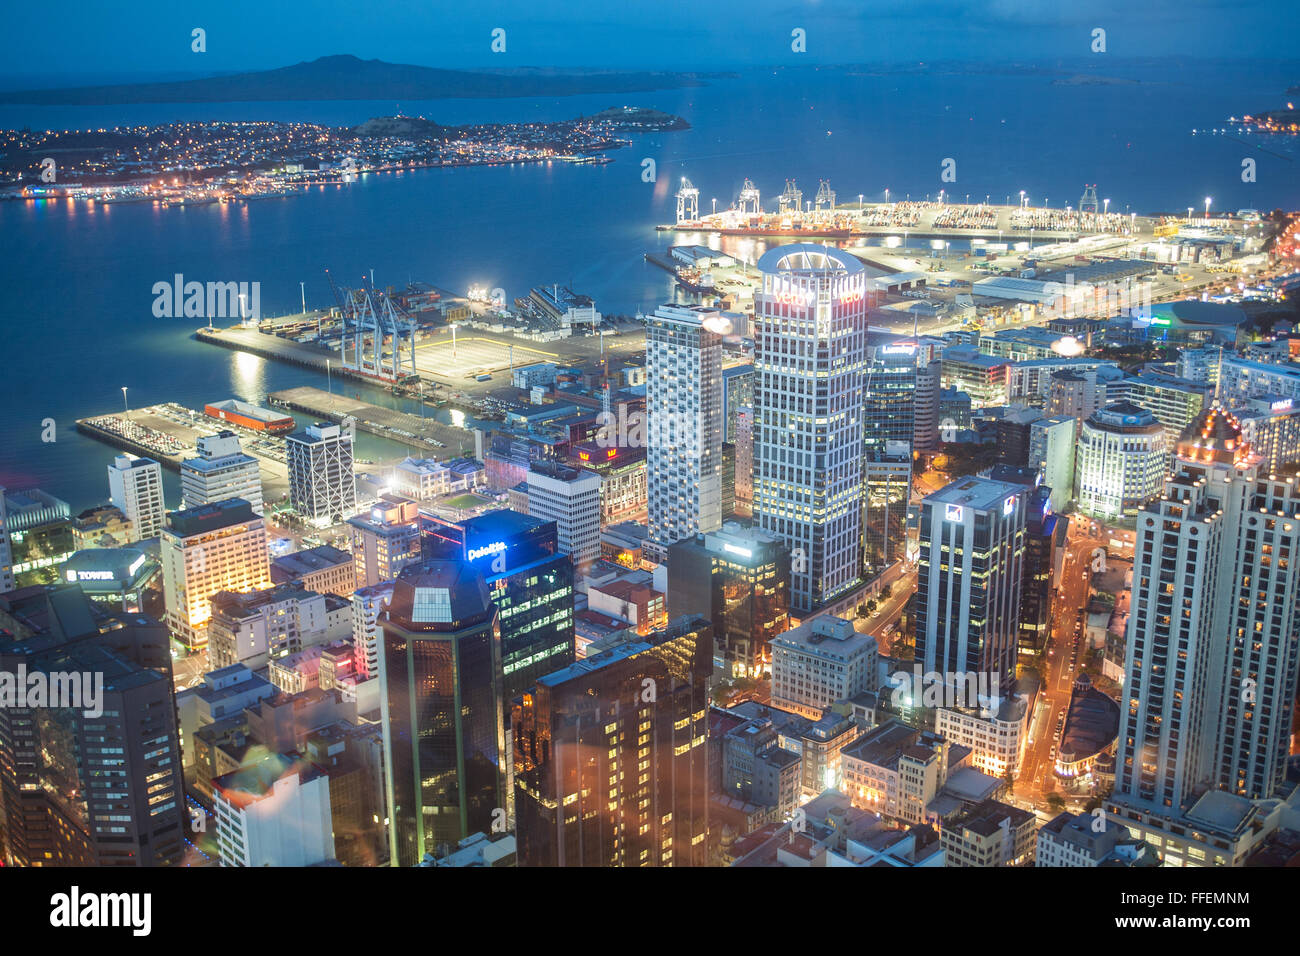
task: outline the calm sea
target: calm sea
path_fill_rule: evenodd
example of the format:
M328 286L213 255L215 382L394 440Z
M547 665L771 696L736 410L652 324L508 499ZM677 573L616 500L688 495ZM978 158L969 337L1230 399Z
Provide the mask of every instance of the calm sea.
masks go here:
M216 104L77 108L0 107L0 125L58 129L185 120L276 119L348 124L401 111L449 124L565 118L621 104L653 106L688 118L692 130L638 137L606 167L543 165L425 171L366 177L351 186L327 187L291 199L178 209L138 205L92 207L61 202L0 202L0 318L4 331L6 411L0 421L0 484L13 488L39 487L82 509L106 498L110 448L76 434L73 420L122 408L122 385L133 407L172 400L193 408L228 396L261 402L269 390L324 382L322 376L192 341L194 321L153 318L151 286L180 272L189 281L259 281L264 314L298 311L303 281L309 308L331 304L325 268L347 283L372 269L380 286L421 279L460 293L473 284L504 288L511 299L534 285L559 282L594 296L601 311L631 314L672 298L668 277L641 257L668 242L653 226L673 219L675 186L683 174L699 186L701 211L729 205L748 176L770 201L792 177L811 200L820 177L828 179L842 201L932 195L946 185L952 197L999 201L1022 190L1057 207L1076 203L1085 183L1096 183L1112 209L1149 212L1200 207L1209 195L1218 209L1300 207L1299 157L1282 144L1191 132L1223 125L1225 117L1279 106L1300 74L1277 67L1218 64L1177 70L1132 67L1108 72L1139 83L1066 85L1041 75L948 72L874 75L841 69L749 73L701 88L634 95L485 101ZM357 454L373 459L402 449L364 436ZM1257 159L1257 183L1240 182L1241 159ZM957 162L957 183L939 181L944 158ZM57 442L41 442L42 421L58 422ZM657 182L641 181L644 158L657 162ZM179 500L171 478L169 504ZM364 397L392 402L378 391Z

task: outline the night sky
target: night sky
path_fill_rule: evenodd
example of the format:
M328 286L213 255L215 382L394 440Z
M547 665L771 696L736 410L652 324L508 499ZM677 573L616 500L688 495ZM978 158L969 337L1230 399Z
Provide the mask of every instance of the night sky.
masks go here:
M71 4L51 27L52 8L44 3L13 4L5 10L6 28L0 32L0 84L32 86L272 68L339 52L396 62L455 68L494 68L528 66L646 68L710 70L756 65L961 60L1040 62L1067 57L1090 57L1093 28L1106 29L1107 53L1117 58L1182 55L1202 58L1295 57L1300 27L1300 4L1293 0L872 0L713 0L697 4L654 0L527 0L466 4L434 0L234 0L178 4L173 0L125 3L84 2ZM791 31L798 26L807 32L806 54L791 53ZM207 30L207 53L190 52L192 28ZM506 30L506 53L494 54L489 48L494 27Z

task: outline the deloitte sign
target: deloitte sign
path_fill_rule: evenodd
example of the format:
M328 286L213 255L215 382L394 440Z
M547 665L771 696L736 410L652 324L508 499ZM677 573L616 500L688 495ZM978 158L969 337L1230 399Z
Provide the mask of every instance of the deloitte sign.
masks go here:
M467 560L474 561L490 555L496 555L504 553L506 549L506 544L502 541L496 541L489 544L476 548L472 548L467 551Z

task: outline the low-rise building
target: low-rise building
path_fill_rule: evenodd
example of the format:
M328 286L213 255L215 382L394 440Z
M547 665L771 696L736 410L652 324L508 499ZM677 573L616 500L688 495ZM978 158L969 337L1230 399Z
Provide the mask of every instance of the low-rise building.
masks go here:
M946 856L945 865L949 867L984 867L1023 866L1033 862L1035 854L1035 817L1033 813L993 800L988 800L971 809L941 830L940 839Z

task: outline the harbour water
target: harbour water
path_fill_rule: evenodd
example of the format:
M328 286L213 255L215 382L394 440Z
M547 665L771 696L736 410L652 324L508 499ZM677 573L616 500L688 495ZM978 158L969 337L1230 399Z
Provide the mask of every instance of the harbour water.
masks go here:
M286 103L0 108L0 126L66 128L180 120L273 118L347 124L400 110L448 124L570 117L626 102L684 115L692 130L638 136L607 165L544 164L418 171L362 177L356 184L320 187L290 199L166 209L149 204L86 205L60 201L0 202L6 411L0 421L0 485L42 488L80 509L105 499L112 450L73 431L75 418L121 410L123 385L132 407L174 401L192 408L230 396L260 403L269 390L325 384L323 375L195 342L193 319L154 319L152 285L178 274L201 281L259 282L264 315L297 312L304 281L308 308L331 304L325 268L347 285L372 268L381 287L422 279L450 289L504 287L508 300L537 284L561 282L594 297L601 311L629 314L672 298L671 279L642 256L670 241L654 225L673 220L675 187L684 174L700 189L700 211L729 206L748 176L771 202L791 176L811 199L819 178L828 178L843 202L936 194L998 202L1023 190L1056 208L1076 203L1084 183L1095 183L1114 211L1184 211L1212 195L1216 209L1300 207L1299 158L1289 143L1191 131L1223 127L1226 117L1278 105L1296 73L1270 65L1213 64L1175 70L1165 66L1107 70L1120 83L1084 84L1040 74L957 70L900 74L845 70L756 72L712 81L707 87L623 96L419 103ZM400 446L362 434L357 455L375 460L405 453ZM335 380L334 387L391 406L393 396ZM1257 159L1257 182L1240 182L1241 159ZM943 159L956 159L957 182L939 180ZM641 180L646 157L656 161L656 182ZM57 424L56 442L41 441L46 418Z

